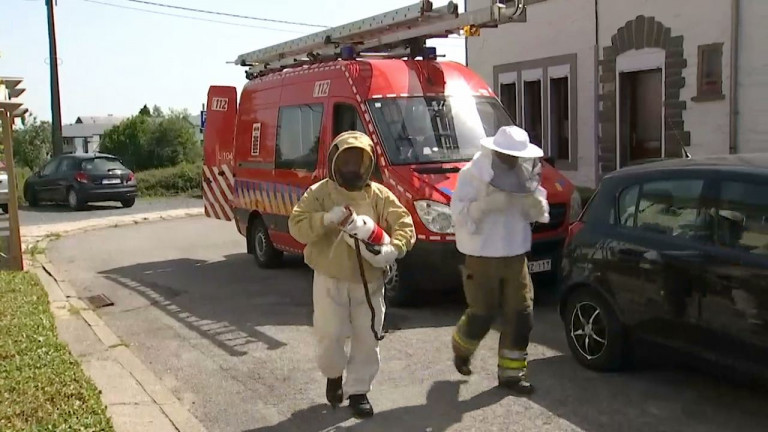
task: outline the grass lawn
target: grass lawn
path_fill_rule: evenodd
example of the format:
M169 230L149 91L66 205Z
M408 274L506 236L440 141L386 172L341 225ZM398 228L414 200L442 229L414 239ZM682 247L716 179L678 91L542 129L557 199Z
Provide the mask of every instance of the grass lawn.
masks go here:
M71 354L65 344L58 339L54 319L49 309L47 294L36 276L27 272L0 272L0 431L114 431L113 427L107 415L98 390L83 371L79 363Z

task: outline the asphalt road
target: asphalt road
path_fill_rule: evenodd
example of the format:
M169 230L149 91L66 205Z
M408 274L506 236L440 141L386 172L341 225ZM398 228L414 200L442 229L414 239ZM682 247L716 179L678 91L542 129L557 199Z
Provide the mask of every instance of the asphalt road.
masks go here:
M382 343L382 366L370 397L378 414L362 423L350 418L347 407L332 412L324 399L324 381L316 369L311 324L311 272L298 260L291 260L284 269L261 271L244 251L244 242L231 224L197 218L89 232L49 243L48 257L82 297L104 293L116 304L98 310L106 322L210 431L482 431L587 431L591 432L638 431L768 431L768 394L745 389L698 373L652 365L628 374L596 374L580 368L568 354L562 329L551 303L537 304L529 373L538 390L530 399L514 397L495 387L496 331L482 343L474 364L475 375L466 380L455 372L451 363L450 340L451 328L463 310L459 300L437 296L426 307L414 310L390 309L387 320L388 334Z
M122 208L120 204L110 202L89 204L85 211L73 211L64 205L52 205L44 204L35 208L24 206L19 207L19 218L22 226L52 224L81 221L87 219L129 215L196 207L203 208L202 199L173 197L174 198L153 198L139 199L132 208Z

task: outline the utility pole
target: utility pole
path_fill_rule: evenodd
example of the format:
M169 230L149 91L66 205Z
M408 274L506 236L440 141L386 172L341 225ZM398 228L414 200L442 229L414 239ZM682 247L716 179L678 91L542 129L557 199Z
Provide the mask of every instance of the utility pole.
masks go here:
M45 0L47 12L49 43L50 86L51 96L52 124L52 135L53 155L56 156L63 154L62 127L60 101L58 70L58 62L54 16L54 0Z
M0 76L0 121L2 128L0 135L0 141L3 146L4 160L8 181L8 198L7 211L9 219L9 226L7 246L0 250L4 259L0 261L0 268L7 270L23 270L24 266L21 246L20 227L18 213L18 204L15 168L12 139L13 127L16 118L24 118L28 111L16 98L26 90L19 87L23 80L22 78L4 77Z

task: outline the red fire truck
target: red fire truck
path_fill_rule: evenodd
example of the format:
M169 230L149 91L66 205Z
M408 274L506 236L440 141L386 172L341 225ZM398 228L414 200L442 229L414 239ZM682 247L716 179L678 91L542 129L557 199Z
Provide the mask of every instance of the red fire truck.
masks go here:
M477 34L477 29L515 21L525 7L519 3L490 0L487 8L459 13L454 2L436 9L427 1L238 56L236 64L249 67L238 104L236 87L211 86L208 93L204 139L204 165L203 182L205 215L232 222L246 239L247 250L262 268L278 267L284 254L301 254L304 247L289 234L287 221L292 208L309 186L327 176L327 149L335 136L346 130L359 130L372 136L376 155L374 180L387 186L412 213L417 233L417 244L395 267L387 281L386 296L391 305L405 305L418 299L417 291L456 288L460 281L458 266L462 258L455 247L449 203L459 170L476 153L480 138L494 135L499 127L514 123L494 92L478 75L460 63L438 60L434 49L425 45L425 40L454 33ZM557 277L563 240L570 221L580 213L581 203L572 183L546 162L542 176L550 204L550 223L533 225L534 239L529 264L534 279Z

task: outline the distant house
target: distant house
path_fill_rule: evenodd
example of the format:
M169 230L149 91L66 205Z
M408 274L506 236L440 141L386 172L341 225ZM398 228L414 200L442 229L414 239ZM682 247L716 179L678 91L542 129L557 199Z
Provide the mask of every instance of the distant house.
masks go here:
M128 117L106 116L78 116L74 124L62 125L62 135L64 143L63 149L65 153L92 153L98 151L100 139L104 132Z

